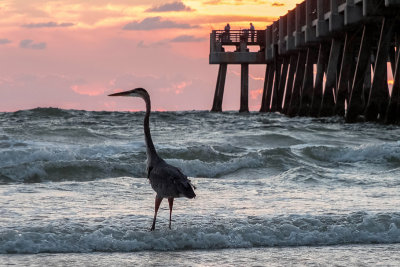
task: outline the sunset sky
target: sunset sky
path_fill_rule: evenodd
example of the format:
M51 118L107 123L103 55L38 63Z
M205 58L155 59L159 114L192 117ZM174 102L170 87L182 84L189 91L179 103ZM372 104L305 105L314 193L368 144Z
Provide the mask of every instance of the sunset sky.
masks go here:
M11 111L41 107L55 107L69 109L104 110L143 110L144 106L130 99L106 97L108 93L140 87L146 88L151 93L154 110L207 110L211 108L215 87L218 65L208 65L209 45L209 33L214 29L222 29L228 21L233 29L248 28L251 21L257 29L263 29L275 19L292 9L297 1L225 0L179 1L122 0L0 0L0 111ZM237 110L239 106L240 66L229 66L223 108L227 110ZM250 66L249 95L251 110L259 110L265 66Z

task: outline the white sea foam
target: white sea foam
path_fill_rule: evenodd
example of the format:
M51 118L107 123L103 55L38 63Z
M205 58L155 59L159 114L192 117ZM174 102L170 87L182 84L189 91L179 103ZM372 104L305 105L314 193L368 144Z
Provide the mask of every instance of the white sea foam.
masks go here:
M102 228L92 230L93 227L80 225L48 226L10 230L1 229L0 234L0 253L32 253L89 252L99 251L116 252L155 250L213 249L280 246L299 246L378 243L400 243L400 214L376 214L356 213L351 215L335 216L304 216L294 215L287 217L277 217L268 219L252 218L227 222L223 224L199 226L181 225L175 230L161 230L153 232L131 230L131 226L127 225L112 226L106 225Z

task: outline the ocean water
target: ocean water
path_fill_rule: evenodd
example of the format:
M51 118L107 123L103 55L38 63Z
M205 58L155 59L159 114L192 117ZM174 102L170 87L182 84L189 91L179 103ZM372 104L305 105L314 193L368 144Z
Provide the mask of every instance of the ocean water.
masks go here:
M340 118L290 118L277 114L240 114L236 112L212 113L204 111L182 112L154 112L150 120L153 141L159 153L167 162L180 168L197 187L195 199L176 199L174 204L172 230L168 229L169 210L167 200L160 205L155 232L149 232L153 217L155 195L146 178L145 167L146 154L143 133L143 112L94 112L48 108L0 114L0 265L34 266L53 265L121 266L128 265L223 266L336 265L340 266L377 264L397 266L400 260L400 127L368 123L347 124Z

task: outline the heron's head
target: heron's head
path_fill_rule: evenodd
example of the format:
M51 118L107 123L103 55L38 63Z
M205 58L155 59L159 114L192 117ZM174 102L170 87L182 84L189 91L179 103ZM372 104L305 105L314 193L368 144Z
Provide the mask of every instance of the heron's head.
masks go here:
M124 96L139 97L144 99L149 98L149 94L148 93L145 89L141 88L136 88L134 89L117 93L111 94L108 96Z

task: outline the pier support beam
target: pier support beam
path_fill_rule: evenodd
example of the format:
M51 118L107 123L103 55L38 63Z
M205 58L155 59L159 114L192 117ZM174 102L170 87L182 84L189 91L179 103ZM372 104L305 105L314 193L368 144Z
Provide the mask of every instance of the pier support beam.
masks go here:
M314 80L313 68L316 58L317 53L313 47L309 47L307 50L307 56L304 75L301 93L300 100L300 105L298 113L299 116L305 116L309 114L311 107L312 98L313 90L313 78Z
M296 67L296 71L291 98L287 115L292 117L297 115L298 113L300 101L301 88L304 76L304 70L306 59L306 51L300 50L298 54L298 58Z
M222 105L224 90L226 77L227 69L227 64L220 64L219 69L216 86L214 97L213 106L211 110L211 111L216 112L221 112L222 110Z
M396 68L396 46L389 46L389 59L391 66L392 70L392 74L393 76Z
M388 103L389 95L387 79L387 62L389 51L389 47L391 39L394 22L392 19L383 18L379 42L376 58L374 70L374 74L371 89L369 95L368 101L365 112L365 119L368 121L376 121L379 115L381 120L385 118Z
M278 109L278 99L279 85L281 74L282 63L280 58L276 56L275 59L275 71L274 80L273 91L271 96L272 100L271 103L271 107L270 111L273 112L277 111Z
M273 89L275 79L275 75L276 67L274 63L272 63L271 66L271 70L269 74L267 90L266 94L266 98L267 110L265 111L270 112L271 110L271 105Z
M277 96L278 96L277 102L278 100L277 110L278 112L282 112L282 105L285 88L286 83L287 79L287 74L289 65L290 57L287 57L287 56L283 58L283 60L280 78L279 83L278 92Z
M325 43L321 43L319 48L317 66L317 71L316 75L315 84L313 90L312 102L310 112L310 116L315 117L319 116L319 112L321 105L323 93L323 89L324 75L326 71L328 59L329 57L329 51L330 53L329 47L330 46Z
M260 112L269 112L271 109L271 103L272 87L274 84L275 66L272 62L268 68L268 83L264 83L264 89L265 93L262 93L265 95L265 99L264 106L262 106Z
M327 68L325 88L323 95L320 109L319 116L332 116L335 104L334 99L334 91L336 88L336 84L339 58L342 45L341 41L337 39L332 39L331 47L329 56L329 60Z
M353 80L349 101L345 118L347 122L356 122L359 115L363 113L365 104L363 93L363 87L367 68L370 68L371 48L372 35L373 33L372 25L366 24L363 28L362 38L358 55L358 58Z
M249 65L247 64L241 64L241 93L240 104L240 108L239 112L249 112L248 103L248 90L249 70Z
M391 96L389 100L388 109L387 109L385 122L393 124L394 123L399 123L400 121L400 54L398 50L400 46L397 46L397 50L395 63L393 71L394 71L393 79L394 79Z
M336 90L336 101L335 105L334 114L336 115L345 116L345 101L348 101L349 99L350 92L353 79L355 64L356 49L359 45L360 39L360 34L347 32L346 34L341 65L338 84L338 88Z
M294 78L297 64L298 56L297 54L294 54L290 56L289 67L289 72L287 78L286 84L285 97L283 107L283 114L288 114L288 112L292 95L293 83Z
M269 72L271 67L269 63L268 65L267 63L266 68L264 82L262 97L261 102L261 106L259 112L266 112L267 110L266 100L267 84L268 86Z
M366 102L367 100L368 102L369 93L371 88L371 84L373 64L371 64L372 58L371 58L366 71L365 74L363 86L363 97L362 99L365 106Z
M265 80L264 83L263 95L262 104L260 111L261 112L266 112L270 111L270 107L272 90L274 79L274 77L275 67L273 63L272 64L268 64L266 76L268 75L268 79Z

